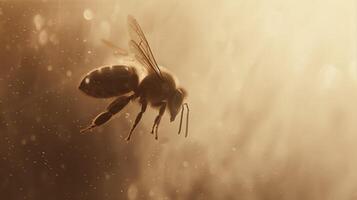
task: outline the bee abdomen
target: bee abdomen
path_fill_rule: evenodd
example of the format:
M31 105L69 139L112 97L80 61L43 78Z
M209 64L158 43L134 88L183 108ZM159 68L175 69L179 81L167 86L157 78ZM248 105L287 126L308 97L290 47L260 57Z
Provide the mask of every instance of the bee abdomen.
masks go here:
M135 68L129 66L117 65L112 66L107 66L96 69L88 73L83 79L80 84L79 89L88 95L93 97L100 98L107 98L111 97L118 96L128 93L135 90L138 86L139 82L139 79Z

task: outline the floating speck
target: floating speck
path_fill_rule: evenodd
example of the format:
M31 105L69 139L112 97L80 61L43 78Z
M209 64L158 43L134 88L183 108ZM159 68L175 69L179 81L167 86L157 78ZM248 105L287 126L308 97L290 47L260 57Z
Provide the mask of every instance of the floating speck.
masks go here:
M40 14L36 14L38 15L35 15L33 21L35 25L36 30L41 30L45 22L45 20Z
M129 187L128 192L127 190L128 199L133 200L137 198L138 192L138 188L134 185L136 184L131 184Z
M22 139L21 142L22 145L26 145L27 143L26 139Z
M47 68L48 71L52 71L53 69L52 65L48 65Z
M60 42L59 41L56 35L55 34L51 34L51 37L50 35L49 40L52 44L56 45Z
M85 83L88 84L90 83L90 79L88 78L89 77L85 78Z
M39 34L39 39L38 37L39 42L41 45L45 45L48 41L48 35L46 30L42 30Z
M92 13L91 9L85 9L83 13L83 15L84 19L88 20L88 21L93 19L93 11Z
M31 135L30 140L32 141L36 141L37 137L36 139L36 135Z
M109 180L110 179L110 175L107 173L105 173L105 180Z
M190 164L186 161L183 162L183 167L187 168L189 165Z
M66 71L66 76L69 77L73 76L72 75L72 72L69 70Z
M155 192L152 190L149 191L149 196L151 197L155 196Z

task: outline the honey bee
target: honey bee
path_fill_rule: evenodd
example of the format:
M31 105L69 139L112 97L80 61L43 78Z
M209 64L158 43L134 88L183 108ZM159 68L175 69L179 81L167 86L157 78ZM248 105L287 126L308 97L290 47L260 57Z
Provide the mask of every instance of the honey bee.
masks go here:
M117 97L114 101L110 103L106 110L95 117L89 126L81 130L81 133L90 130L107 122L111 117L119 112L131 101L138 99L141 106L141 110L136 117L135 121L126 139L130 140L133 132L141 119L143 114L146 110L148 104L155 108L159 108L159 113L155 118L151 133L155 135L155 139L158 140L158 130L161 119L167 107L170 115L170 122L174 121L181 108L181 114L178 135L181 131L184 109L187 108L186 117L186 127L185 138L188 134L189 108L187 103L183 103L187 95L186 90L178 86L174 78L170 73L161 70L154 57L148 42L138 22L132 16L128 16L128 25L130 37L129 46L137 61L139 61L145 68L148 73L140 82L138 72L135 67L127 65L117 65L101 67L90 72L84 77L78 88L87 95L97 98L106 98ZM109 46L119 51L116 52L125 54L125 52L118 47L107 41L103 41Z

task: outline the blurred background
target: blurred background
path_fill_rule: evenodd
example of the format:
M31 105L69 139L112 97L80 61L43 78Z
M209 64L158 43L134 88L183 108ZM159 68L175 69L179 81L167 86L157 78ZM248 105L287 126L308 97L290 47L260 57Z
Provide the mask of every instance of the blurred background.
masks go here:
M357 199L357 123L357 113L356 12L356 3L352 0L254 0L198 1L92 0L1 0L0 5L0 195L3 200L66 200L79 199L98 200L131 199L242 199L247 200L306 199ZM78 134L80 130L108 105L110 99L97 99L86 96L77 89L82 77L89 71L99 66L126 62L125 59L114 56L112 50L101 43L100 39L108 39L127 50L129 41L126 20L128 14L135 16L143 28L158 62L176 75L189 94L187 101L191 107L189 138L178 135L178 120L171 124L166 114L161 123L158 142L149 132L157 112L149 107L130 142L124 141L140 108L138 104L132 103L107 124L85 135Z

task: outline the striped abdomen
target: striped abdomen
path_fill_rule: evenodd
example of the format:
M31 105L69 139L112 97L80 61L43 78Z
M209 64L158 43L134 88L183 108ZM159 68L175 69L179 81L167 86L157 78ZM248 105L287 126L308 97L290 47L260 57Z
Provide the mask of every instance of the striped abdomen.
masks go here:
M107 98L111 97L118 96L128 93L135 90L138 86L139 82L139 79L136 71L134 67L119 65L115 65L113 66L107 66L101 67L90 72L84 77L80 84L79 89L88 95L93 97L100 98Z

